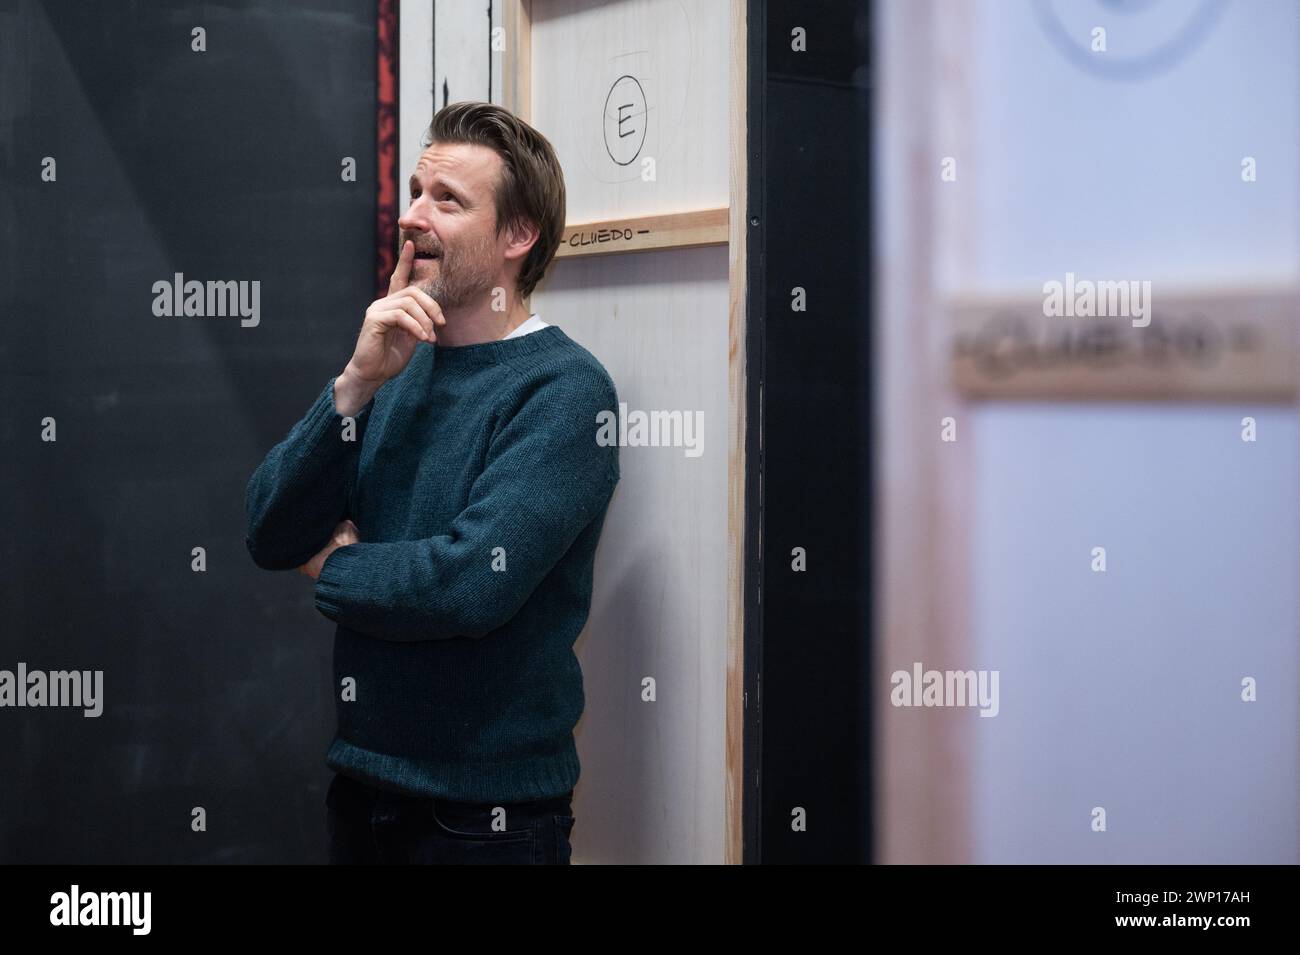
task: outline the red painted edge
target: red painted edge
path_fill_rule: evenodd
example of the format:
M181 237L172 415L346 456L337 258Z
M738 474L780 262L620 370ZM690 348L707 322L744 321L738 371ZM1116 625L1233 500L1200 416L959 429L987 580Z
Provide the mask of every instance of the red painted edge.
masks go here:
M397 216L397 187L398 27L398 0L377 0L377 138L376 287L378 297L387 294L390 277L396 265Z

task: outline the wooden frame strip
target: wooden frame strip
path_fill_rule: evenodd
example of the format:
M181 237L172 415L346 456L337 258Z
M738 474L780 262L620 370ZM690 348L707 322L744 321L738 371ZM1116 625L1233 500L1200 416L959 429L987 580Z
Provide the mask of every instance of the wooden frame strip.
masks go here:
M729 209L722 208L566 225L562 243L555 257L559 258L726 244L730 241Z

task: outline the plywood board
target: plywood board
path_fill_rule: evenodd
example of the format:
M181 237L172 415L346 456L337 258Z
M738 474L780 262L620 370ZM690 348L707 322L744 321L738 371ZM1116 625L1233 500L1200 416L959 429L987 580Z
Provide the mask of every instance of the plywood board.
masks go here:
M534 297L534 310L592 351L612 375L621 401L631 410L679 410L697 415L702 427L698 457L684 447L620 447L621 480L612 501L598 550L591 617L576 647L584 674L586 708L575 735L584 771L574 809L584 830L574 861L589 863L720 863L726 858L724 796L726 786L729 554L731 540L728 516L728 296L727 249L719 247L566 261ZM654 680L656 700L642 699L646 680Z

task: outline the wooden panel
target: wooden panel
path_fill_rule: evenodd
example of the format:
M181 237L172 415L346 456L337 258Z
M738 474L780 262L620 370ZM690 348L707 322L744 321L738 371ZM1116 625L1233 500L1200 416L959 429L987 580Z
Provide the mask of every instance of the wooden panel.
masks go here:
M620 447L621 480L610 506L597 555L592 613L576 648L584 674L586 709L575 734L583 770L574 805L582 835L575 843L575 863L722 863L727 856L728 673L733 652L729 625L733 529L728 502L729 488L728 251L716 247L641 255L572 259L561 264L533 297L534 310L588 348L607 369L628 409L675 409L702 413L703 454L692 458L680 447ZM641 680L655 678L657 702L641 700Z
M532 62L532 121L560 151L567 182L567 221L573 223L727 207L730 199L728 88L730 5L716 0L627 0L599 3L588 0L533 0L531 12Z
M532 0L493 0L494 10L498 10L505 33L504 56L493 56L494 77L499 85L493 85L493 91L501 89L499 100L495 95L491 100L512 111L516 116L530 122L532 117L531 90L532 63L531 16Z
M423 150L419 143L434 114L433 86L434 82L433 40L434 6L431 0L407 0L399 5L399 68L397 193L399 213L406 208L409 195L407 182ZM391 239L396 246L397 235Z
M452 102L471 100L488 101L491 72L491 28L500 24L492 17L491 5L477 2L471 3L444 2L435 4L434 47L434 87L435 109Z

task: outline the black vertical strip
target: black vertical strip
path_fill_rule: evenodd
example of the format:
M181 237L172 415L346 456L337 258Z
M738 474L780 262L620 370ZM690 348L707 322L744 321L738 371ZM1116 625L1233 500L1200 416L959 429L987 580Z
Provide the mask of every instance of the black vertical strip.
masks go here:
M859 444L857 466L865 497L861 507L859 576L861 643L865 653L860 657L862 724L864 731L859 740L858 783L865 814L859 834L861 862L876 862L877 845L874 824L876 813L874 725L871 698L876 682L873 662L876 650L874 585L876 489L876 425L875 344L878 324L874 321L874 263L875 217L872 166L868 159L874 155L875 45L873 30L876 12L873 0L866 0L854 26L860 63L854 74L855 84L862 92L853 100L860 122L862 157L859 187L856 191L862 218L862 267L856 270L858 299L861 304L858 361L863 386L860 393L861 418L864 440Z
M764 324L766 294L764 125L766 73L766 0L747 0L746 83L747 112L745 154L747 166L745 209L748 230L746 252L746 431L745 514L743 611L744 615L744 697L742 816L743 863L754 864L761 862L762 709L759 677L763 638L763 624L759 594L762 579L760 540L762 525L761 479L762 469L762 404Z
M759 151L751 208L761 224L751 228L751 264L763 272L751 277L750 308L761 337L761 539L757 683L761 693L759 859L764 863L853 863L870 860L872 799L863 759L870 759L870 599L863 582L869 580L870 488L869 414L870 236L869 200L870 92L868 51L870 4L827 0L770 0L755 4L751 38L764 40L765 60L750 59L759 88L750 103L750 134ZM796 547L806 553L806 570L793 567ZM801 809L807 825L801 832L791 824Z

